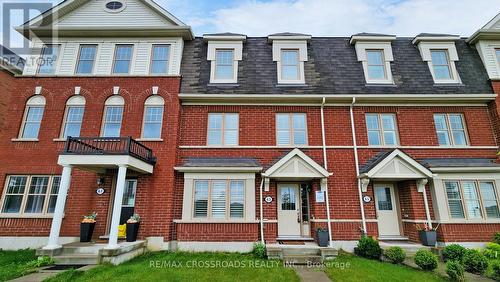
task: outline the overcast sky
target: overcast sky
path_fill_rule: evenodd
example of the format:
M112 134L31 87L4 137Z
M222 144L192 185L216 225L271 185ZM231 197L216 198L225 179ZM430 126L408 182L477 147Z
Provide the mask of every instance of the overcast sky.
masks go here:
M192 26L195 34L199 36L205 33L229 31L246 34L250 36L265 36L272 33L288 31L306 33L316 36L348 36L360 32L373 32L391 34L402 36L413 36L421 32L446 33L468 36L481 27L500 12L500 0L155 0L162 6L187 24ZM57 4L61 0L17 0L0 0L0 3L11 2L50 2ZM18 18L16 23L20 23L23 19Z

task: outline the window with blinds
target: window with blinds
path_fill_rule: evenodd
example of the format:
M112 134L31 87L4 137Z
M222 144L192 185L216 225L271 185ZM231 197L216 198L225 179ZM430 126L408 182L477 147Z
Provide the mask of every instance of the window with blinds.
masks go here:
M238 218L244 218L245 194L245 186L243 180L196 180L194 187L194 218L203 218L218 219L222 220Z
M307 121L306 114L298 113L280 113L276 115L276 131L277 145L281 146L292 145L307 145L308 141L307 134Z
M450 210L450 214L451 218L463 218L465 217L462 204L462 199L461 194L459 188L459 183L457 182L445 182L446 193L447 195L448 201L448 205Z
M498 202L498 196L497 189L493 181L478 181L468 180L466 181L445 181L445 186L451 218L462 219L469 219L500 218L500 214Z
M238 145L238 141L239 116L237 113L210 113L208 116L208 134L207 141L208 145L217 146L234 146Z

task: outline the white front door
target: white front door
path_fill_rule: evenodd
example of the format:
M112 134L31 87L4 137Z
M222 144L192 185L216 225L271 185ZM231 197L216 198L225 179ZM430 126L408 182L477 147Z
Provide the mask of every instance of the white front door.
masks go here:
M375 201L377 213L378 225L379 236L400 236L400 232L398 214L396 206L394 190L394 186L390 184L375 184L374 188L375 192Z
M300 211L300 204L299 185L295 184L280 184L278 187L278 236L283 237L289 236L290 237L297 237L301 236Z

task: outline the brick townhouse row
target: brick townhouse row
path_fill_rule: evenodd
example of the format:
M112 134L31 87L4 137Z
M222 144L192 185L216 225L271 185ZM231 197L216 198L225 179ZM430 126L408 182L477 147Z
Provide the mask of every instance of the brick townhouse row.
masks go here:
M3 91L0 106L0 177L3 181L0 206L0 248L44 247L51 250L78 239L81 217L94 211L98 213L94 238L107 240L111 249L119 244L118 227L136 212L142 219L139 236L153 249L248 251L254 242L314 241L318 228L327 228L331 247L352 250L363 232L382 240L420 241L417 231L425 226L437 228L439 245L455 242L476 246L488 241L500 228L500 166L497 156L500 135L499 104L496 93L500 93L500 15L467 39L455 35L423 33L411 38L361 32L350 37L317 37L296 33L280 33L258 38L234 33L218 33L195 37L188 26L150 0L104 1L65 1L18 28L31 41L32 49L22 69L10 69L4 64L0 77ZM58 38L51 38L51 29L57 29Z

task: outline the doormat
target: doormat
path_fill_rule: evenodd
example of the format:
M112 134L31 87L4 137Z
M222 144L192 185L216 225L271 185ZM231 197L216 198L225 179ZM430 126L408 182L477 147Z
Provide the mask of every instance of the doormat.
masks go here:
M305 245L305 242L299 241L279 241L279 244L288 245Z
M61 270L74 269L78 269L83 267L87 265L75 264L73 265L55 265L51 267L43 269L46 270Z

